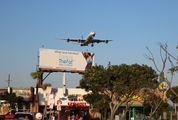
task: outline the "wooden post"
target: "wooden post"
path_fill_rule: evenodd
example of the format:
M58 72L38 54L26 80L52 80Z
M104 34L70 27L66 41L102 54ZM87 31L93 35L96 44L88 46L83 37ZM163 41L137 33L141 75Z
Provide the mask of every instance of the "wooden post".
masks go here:
M165 112L163 112L163 119L166 120L167 120L167 113Z
M34 107L35 105L35 111L33 112L38 112L39 110L39 99L38 95L35 95L34 105L35 103Z
M35 112L36 108L35 103L35 101L34 101L30 103L30 112Z

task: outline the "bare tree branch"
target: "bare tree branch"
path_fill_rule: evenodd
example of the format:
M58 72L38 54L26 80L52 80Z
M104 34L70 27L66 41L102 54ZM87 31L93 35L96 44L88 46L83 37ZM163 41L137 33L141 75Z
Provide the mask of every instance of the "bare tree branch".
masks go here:
M163 79L167 84L168 86L175 95L178 97L178 94L172 89L171 89L171 85L173 78L174 73L177 71L178 71L178 66L175 66L172 60L170 59L172 58L177 61L177 65L178 63L178 58L176 58L171 54L168 52L168 47L167 43L163 44L159 42L158 41L158 45L160 48L160 54L162 62L162 67L161 71L159 70L156 64L154 57L152 53L148 47L146 47L148 51L151 55L152 56L148 55L144 54L146 55L144 55L147 59L152 61L157 71L158 71L161 75L162 71L163 73L166 66L166 61L168 60L171 65L171 68L169 70L171 74L171 77L170 82L167 78L163 78ZM163 57L162 53L162 49L165 53L165 56ZM178 45L177 48L178 50Z
M148 47L146 47L150 54L151 54L151 58L150 55L148 55L144 54L144 55L147 59L152 61L153 62L155 67L158 72L160 72L160 70L158 68L154 59L154 57L152 53Z
M162 68L161 72L163 72L165 68L165 66L167 59L168 56L166 52L165 55L164 59L162 53L162 48L160 46L160 54L162 62ZM164 49L167 49L167 45L166 45L162 47L166 48ZM160 45L160 43L157 44Z
M173 55L168 52L167 47L167 43L166 43L164 48L164 45L161 43L158 44L162 49L163 50L170 56L175 60L178 61L178 59L173 56Z

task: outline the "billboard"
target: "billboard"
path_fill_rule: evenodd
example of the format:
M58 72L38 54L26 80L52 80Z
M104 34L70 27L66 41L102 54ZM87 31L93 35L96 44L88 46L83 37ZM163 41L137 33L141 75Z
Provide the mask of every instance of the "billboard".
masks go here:
M39 70L43 71L60 72L72 72L81 73L85 71L86 70L90 70L91 68L94 64L94 53L86 52L71 51L63 50L56 50L50 49L40 48L39 53Z

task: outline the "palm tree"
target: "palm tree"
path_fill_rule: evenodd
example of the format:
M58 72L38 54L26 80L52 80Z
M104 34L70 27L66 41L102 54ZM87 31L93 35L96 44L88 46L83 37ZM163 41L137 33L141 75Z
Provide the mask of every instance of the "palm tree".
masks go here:
M37 72L31 72L31 74L30 74L33 79L37 79L36 86L41 87L43 80L42 81L43 76L43 72L38 70L35 71Z
M52 86L51 83L46 83L41 86L41 87L43 90L44 92L49 85L51 87ZM45 118L46 116L47 104L47 100L45 100L45 107L43 112L44 116ZM46 96L47 98L47 93Z
M52 86L51 83L46 83L42 85L41 88L45 91L48 86Z
M31 74L30 74L33 79L37 79L36 84L36 90L35 103L39 103L38 102L38 88L41 87L42 83L43 73L42 71L36 70L36 72L31 72ZM38 113L38 106L39 105L35 104L36 106L36 110Z

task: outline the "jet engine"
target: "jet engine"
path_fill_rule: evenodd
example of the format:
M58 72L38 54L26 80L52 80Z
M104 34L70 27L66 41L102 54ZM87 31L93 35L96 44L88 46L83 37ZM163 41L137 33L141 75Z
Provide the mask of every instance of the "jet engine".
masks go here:
M68 42L71 40L67 39L67 43Z
M79 39L78 42L79 43L82 41Z
M106 45L108 42L108 40L105 40Z
M97 43L101 42L99 41L98 39Z
M94 47L94 44L92 42L91 47Z

